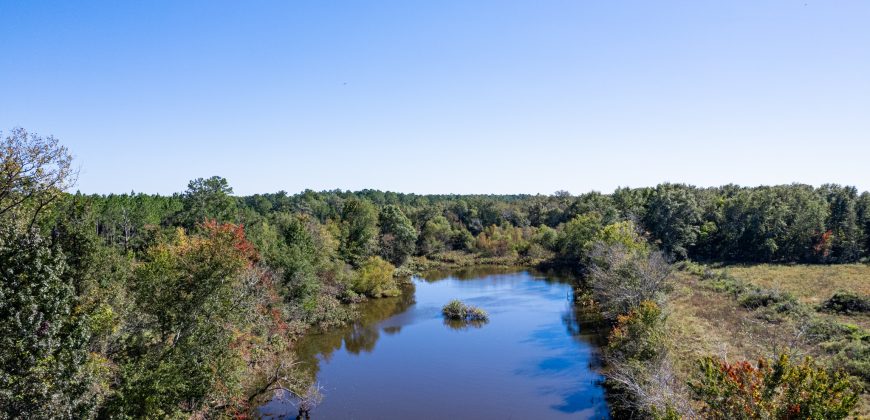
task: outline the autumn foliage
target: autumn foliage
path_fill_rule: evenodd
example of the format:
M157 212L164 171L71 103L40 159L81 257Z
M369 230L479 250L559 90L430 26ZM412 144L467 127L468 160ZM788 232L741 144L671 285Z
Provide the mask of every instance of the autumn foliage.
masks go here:
M689 384L697 399L705 403L704 414L706 418L725 419L838 419L846 417L859 400L851 382L843 373L831 373L815 364L810 357L797 364L792 363L787 355L782 354L775 360L760 359L756 365L745 361L732 363L713 357L707 357L698 362L702 375L700 380Z
M608 348L610 357L618 357L623 359L642 360L653 360L661 350L663 339L662 327L664 320L661 308L654 301L643 301L640 305L623 315L619 315L615 325L608 338Z
M284 376L289 343L286 339L289 327L283 309L283 302L270 271L258 265L259 256L240 225L208 221L200 225L197 233L189 235L179 228L173 240L155 245L149 250L146 260L137 267L132 290L137 311L147 316L132 332L133 338L119 380L119 393L109 400L108 410L135 417L172 417L182 413L209 416L216 405L227 411L248 412L249 398L267 390Z
M244 226L230 223L218 223L215 219L204 221L201 227L205 234L203 239L207 241L222 241L222 243L230 244L236 253L235 257L242 260L247 261L248 267L259 261L259 256L253 244L246 239Z
M833 237L833 234L832 230L828 230L821 234L817 242L813 247L815 254L820 257L825 258L830 255Z

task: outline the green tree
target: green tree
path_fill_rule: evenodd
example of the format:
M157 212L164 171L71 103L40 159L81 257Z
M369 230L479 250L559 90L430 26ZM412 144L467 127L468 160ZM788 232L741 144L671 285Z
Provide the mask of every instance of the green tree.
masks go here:
M831 232L830 254L827 259L834 262L854 262L861 258L862 246L862 230L858 223L858 190L854 187L843 187L831 184L821 186L821 191L825 194L829 207L828 216L825 223L827 230Z
M539 225L532 237L532 242L538 244L543 248L547 250L552 251L556 249L558 238L558 232L552 228L542 224L543 225Z
M631 221L623 221L610 224L601 229L596 236L596 240L606 245L622 245L627 251L638 252L646 256L651 251L649 243L640 233L638 227Z
M650 188L645 188L633 189L625 187L618 187L612 195L613 205L617 208L622 219L638 221L643 220L645 213L646 203L651 190Z
M334 324L329 318L328 308L337 307L338 302L333 295L343 290L343 285L327 282L336 274L330 264L334 255L334 250L322 243L317 232L322 228L317 221L309 216L302 214L279 213L273 215L271 221L264 221L250 226L249 231L250 237L267 265L276 270L281 279L284 298L293 310L294 314L306 322L317 324ZM332 274L322 278L321 273Z
M13 418L85 418L94 410L95 396L90 385L91 376L87 367L89 333L82 315L75 314L76 298L75 291L69 279L64 277L67 267L63 253L58 249L53 247L34 230L23 232L8 224L0 226L0 329L0 412Z
M587 268L589 263L589 252L599 232L602 228L602 224L601 217L596 213L580 214L563 225L559 236L556 242L556 259L561 265L583 269Z
M72 157L68 150L54 136L42 137L29 132L22 128L17 128L0 141L0 218L13 217L27 222L32 226L41 211L60 196L62 192L74 184L76 175L72 167Z
M754 217L748 225L756 234L757 255L766 257L765 261L817 261L826 257L828 244L824 242L825 229L824 224L828 209L826 201L809 185L792 185L784 187L763 187L756 190L753 195L757 200L754 204Z
M701 218L700 210L692 187L680 184L660 184L652 193L647 204L647 209L643 224L651 233L653 238L660 242L663 251L669 255L681 259L687 258L689 250L696 242Z
M453 235L453 231L449 221L442 215L438 215L425 222L419 237L419 249L422 254L429 255L437 253L448 249L450 243Z
M263 283L251 266L258 257L239 226L209 222L202 226L202 236L187 237L181 229L171 243L162 243L149 250L146 261L137 268L132 289L140 319L126 344L120 370L118 391L105 408L107 414L137 417L172 417L204 410L216 405L225 405L242 396L247 360L241 350L245 348L244 340L252 335L247 323L248 316L259 312L253 299ZM268 348L266 339L260 344Z
M857 207L859 227L863 230L863 256L870 259L870 192L865 192L861 194Z
M355 198L351 198L344 203L341 214L341 235L339 251L344 260L355 266L361 265L369 256L373 255L376 248L378 231L377 220L378 216L375 207L368 201Z
M387 205L381 211L379 217L379 223L380 233L379 237L380 253L383 258L397 266L402 265L408 257L415 251L417 238L417 232L412 223L398 207L394 205Z
M602 194L598 192L592 192L583 194L578 196L575 200L568 208L565 213L565 217L572 219L578 215L593 213L597 213L601 218L603 224L609 224L617 220L619 215L619 211L615 205L611 196Z
M370 257L361 265L352 285L352 289L356 292L367 296L376 298L390 296L398 296L400 292L393 276L395 269L393 265L377 256Z
M233 221L236 209L236 200L232 196L233 191L226 179L218 176L213 176L207 179L199 178L189 181L187 189L182 196L184 205L181 215L182 224L190 229L207 220L215 220L219 222L226 222Z

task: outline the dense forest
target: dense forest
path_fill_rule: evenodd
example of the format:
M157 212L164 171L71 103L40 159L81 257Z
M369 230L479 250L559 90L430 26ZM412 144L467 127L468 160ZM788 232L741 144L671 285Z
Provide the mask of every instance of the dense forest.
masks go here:
M199 415L245 415L269 393L281 387L304 396L307 384L296 376L289 352L295 339L306 332L342 325L355 317L354 305L363 300L399 294L403 277L440 265L491 263L567 267L581 274L606 278L591 260L614 257L592 249L598 240L636 234L661 252L664 260L733 263L763 262L829 264L865 261L870 257L870 193L839 185L725 186L706 189L677 183L574 195L562 191L549 195L423 195L376 191L312 191L235 196L228 180L217 176L189 181L184 192L166 196L137 193L100 195L69 193L76 177L70 153L58 140L16 129L4 135L0 151L0 263L0 413L7 417L169 417ZM640 303L616 310L613 315L632 311Z

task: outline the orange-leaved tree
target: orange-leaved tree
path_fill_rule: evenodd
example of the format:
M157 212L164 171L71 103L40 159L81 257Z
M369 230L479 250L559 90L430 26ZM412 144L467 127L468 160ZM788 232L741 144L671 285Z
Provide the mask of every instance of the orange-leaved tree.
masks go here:
M726 419L839 419L847 417L859 400L855 384L841 372L831 373L819 366L809 357L796 364L790 361L789 356L784 354L773 360L760 359L756 365L745 361L732 363L713 357L707 357L700 360L701 378L689 384L695 398L706 404L703 412L707 418Z

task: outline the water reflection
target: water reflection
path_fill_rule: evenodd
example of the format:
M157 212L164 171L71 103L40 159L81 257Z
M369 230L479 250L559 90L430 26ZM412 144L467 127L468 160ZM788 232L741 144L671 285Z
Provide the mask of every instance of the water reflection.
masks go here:
M471 280L493 275L514 273L518 270L516 268L493 266L476 266L464 268L448 270L433 270L423 273L419 278L427 282L435 282L449 278L459 280Z
M461 331L470 329L471 328L480 328L487 324L489 320L466 320L448 319L443 319L443 324L453 330Z
M581 418L607 418L609 414L607 408L604 394L600 392L602 376L598 373L601 366L597 351L602 336L597 332L598 325L591 315L569 304L561 316L562 325L554 324L544 325L532 331L524 342L533 344L551 352L549 356L535 358L514 371L515 374L530 377L548 377L561 376L565 382L556 387L543 387L538 390L542 395L556 395L560 401L550 406L561 412L576 415ZM565 348L564 341L566 334L582 346L578 348L573 347ZM578 369L577 363L586 364ZM575 375L579 371L583 374Z
M553 418L607 418L607 408L597 369L598 364L596 334L582 311L574 310L572 286L563 278L551 274L486 267L447 273L429 273L400 297L376 300L363 304L361 317L353 326L323 334L308 336L297 344L297 356L309 382L323 384L326 400L312 414L313 418ZM468 322L443 319L439 308L452 299L459 299L490 312L490 322ZM287 411L291 419L296 413Z
M381 331L389 335L394 335L401 332L402 324L378 325L383 321L395 315L402 313L415 303L415 284L409 284L403 287L403 292L400 296L370 300L361 304L359 308L359 317L352 325L317 334L310 334L299 341L295 347L297 360L307 382L313 383L319 370L318 356L327 361L331 358L333 353L343 347L347 352L357 355L363 352L372 352L380 336ZM393 321L401 321L400 317Z

